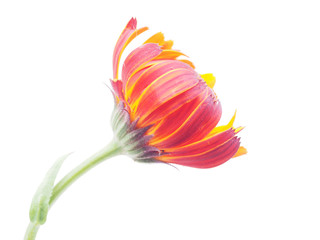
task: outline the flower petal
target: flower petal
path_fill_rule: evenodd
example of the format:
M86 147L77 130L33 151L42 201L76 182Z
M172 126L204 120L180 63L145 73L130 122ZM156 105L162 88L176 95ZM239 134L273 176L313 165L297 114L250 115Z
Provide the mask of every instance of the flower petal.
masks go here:
M111 82L112 87L117 98L117 100L123 100L124 98L123 92L122 89L123 89L122 82L121 80L110 80Z
M174 163L191 167L202 168L211 168L220 165L228 160L234 156L238 150L240 145L240 141L238 137L233 137L233 138L218 147L213 149L210 151L203 154L192 156L186 156L174 157L170 159L170 155L165 155L158 157L158 159L169 163Z
M210 88L213 88L215 84L216 80L216 78L212 75L214 74L209 73L207 74L202 74L201 76Z
M169 153L168 158L173 158L181 156L193 156L203 154L210 151L214 149L228 141L236 135L235 130L231 129L228 130L208 138L201 139L200 141L191 143L192 144L187 145L177 148L171 148L165 149L165 152Z
M148 86L146 88L135 102L132 103L131 108L133 112L135 117L142 116L142 114L154 108L167 101L173 97L193 87L200 81L197 77L195 72L184 69L179 69L179 68L167 72L159 77Z
M187 144L198 141L208 135L212 128L214 128L220 119L221 115L221 105L218 100L214 100L210 93L187 118L182 125L170 134L165 136L166 137L158 139L155 131L154 138L149 142L151 143L159 148L169 148L186 145Z
M240 146L238 150L234 156L232 157L234 158L242 155L247 154L247 149L242 146Z
M190 61L186 59L180 59L178 60L187 64L194 69L195 69L195 68L194 64Z
M124 85L122 86L126 86L126 83L128 79L131 75L145 64L157 56L162 52L161 48L156 44L152 43L148 43L141 46L132 51L128 56L125 61L123 65L122 72L122 80Z
M155 34L145 41L143 44L152 43L156 43L160 45L161 45L165 42L164 39L164 34L161 32L159 32Z
M118 40L114 49L113 56L113 77L114 79L118 79L118 71L120 59L123 52L127 45L137 36L148 29L147 27L141 28L136 30L137 22L138 21L134 18L130 18L132 19L130 20L121 34Z
M199 83L190 89L182 93L172 97L173 98L168 98L168 100L162 103L158 102L158 104L151 109L152 108L145 108L145 111L142 112L140 117L140 121L141 126L145 126L156 123L157 122L169 115L178 109L182 106L187 102L189 102L198 97L202 95L204 96L206 92L207 85L204 82L200 81Z
M163 43L161 48L164 49L171 49L174 43L172 40L168 40L164 42L164 45Z
M180 56L187 56L181 52L177 50L165 49L159 56L158 55L156 59L175 59Z
M161 32L159 32L157 33L152 36L147 40L144 43L144 44L149 43L156 43L160 45L162 49L171 49L173 45L173 41L171 40L169 40L165 41L164 34Z
M183 69L192 71L194 70L187 65L187 64L174 60L169 60L165 61L157 61L153 62L154 64L149 68L138 78L134 84L131 80L130 80L132 87L128 89L127 94L130 99L129 103L133 103L140 97L147 87L151 86L154 82L159 80L161 76L165 75L165 74L174 69Z
M213 129L212 130L209 134L210 135L214 135L221 132L226 131L228 129L232 128L235 120L236 114L236 110L233 116L227 125L220 126L216 127Z
M207 94L207 89L205 92L190 101L186 102L176 110L164 117L161 121L157 123L152 127L148 133L154 135L153 139L151 140L154 142L158 142L162 140L160 139L164 139L171 134L182 125L201 103L202 103L203 99Z

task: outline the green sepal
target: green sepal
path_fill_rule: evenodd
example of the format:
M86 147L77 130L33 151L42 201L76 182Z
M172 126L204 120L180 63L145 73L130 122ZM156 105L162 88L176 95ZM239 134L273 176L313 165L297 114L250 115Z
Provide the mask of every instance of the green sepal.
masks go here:
M54 183L59 170L60 170L61 166L64 161L70 154L70 153L63 156L56 160L56 161L46 174L42 182L38 188L34 196L31 204L29 213L30 221L41 225L45 223L46 221L47 215L49 210L50 204L49 204L52 193L54 187Z
M137 161L144 162L158 162L157 157L164 155L164 151L162 151L153 146L149 146L149 142L153 135L147 135L148 130L154 125L150 125L143 127L137 127L137 125L139 118L134 119L136 120L131 120L129 112L124 102L120 101L119 103L116 103L111 119L112 127L114 134L114 139L118 144L121 148L122 152Z

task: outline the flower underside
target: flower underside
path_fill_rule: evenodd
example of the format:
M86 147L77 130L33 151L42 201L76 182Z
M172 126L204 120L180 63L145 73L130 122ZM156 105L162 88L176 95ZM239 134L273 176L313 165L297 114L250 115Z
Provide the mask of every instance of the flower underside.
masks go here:
M116 104L112 123L115 135L125 153L137 160L154 160L169 163L174 163L191 167L206 168L217 166L232 158L246 153L246 149L240 146L240 139L235 135L243 128L233 128L234 116L227 125L216 127L222 115L221 104L212 88L215 83L215 77L211 74L199 75L194 69L193 63L179 57L186 57L182 52L172 49L173 41L165 41L163 33L158 33L149 38L144 44L132 51L126 58L122 67L121 78L119 76L119 62L122 54L127 45L137 36L148 29L145 28L136 29L137 21L132 17L120 36L114 49L113 62L113 77L111 81L116 100Z

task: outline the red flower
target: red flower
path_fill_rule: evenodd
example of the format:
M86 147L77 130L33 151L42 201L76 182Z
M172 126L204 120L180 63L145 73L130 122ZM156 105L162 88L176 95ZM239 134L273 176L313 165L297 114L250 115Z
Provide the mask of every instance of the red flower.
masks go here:
M216 127L220 119L222 111L220 102L212 89L216 80L212 74L199 75L194 69L194 65L190 61L177 58L185 55L179 51L172 49L173 41L165 41L162 33L157 33L150 38L141 46L132 51L126 58L122 66L121 77L119 77L119 62L122 54L127 45L138 35L148 29L145 28L136 29L137 21L133 17L123 31L115 46L113 57L113 77L112 84L116 98L116 108L113 118L113 127L116 139L123 148L125 153L140 161L153 160L200 168L208 168L217 166L232 158L246 153L246 149L240 146L240 141L236 134L243 128L233 128L234 116L227 125Z

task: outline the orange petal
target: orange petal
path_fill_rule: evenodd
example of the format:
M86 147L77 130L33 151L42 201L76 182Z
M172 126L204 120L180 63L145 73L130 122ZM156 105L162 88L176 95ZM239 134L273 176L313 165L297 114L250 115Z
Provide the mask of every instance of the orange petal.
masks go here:
M240 146L238 150L233 157L234 158L242 155L247 154L247 149L242 146Z
M162 45L165 41L164 42L164 37L163 33L159 32L157 33L152 36L147 40L144 43L144 44L149 43L156 43L160 45Z
M180 59L178 60L187 64L193 68L194 70L195 68L194 64L190 61L186 59Z
M171 40L169 40L165 41L164 38L165 40L163 33L159 32L157 33L152 36L147 40L144 43L144 44L149 43L156 43L160 45L162 49L171 49L173 45L173 41Z
M187 56L181 52L176 50L166 49L158 56L157 57L156 59L175 59L180 56Z
M162 49L171 49L174 43L172 40L169 40L165 41L162 45Z

